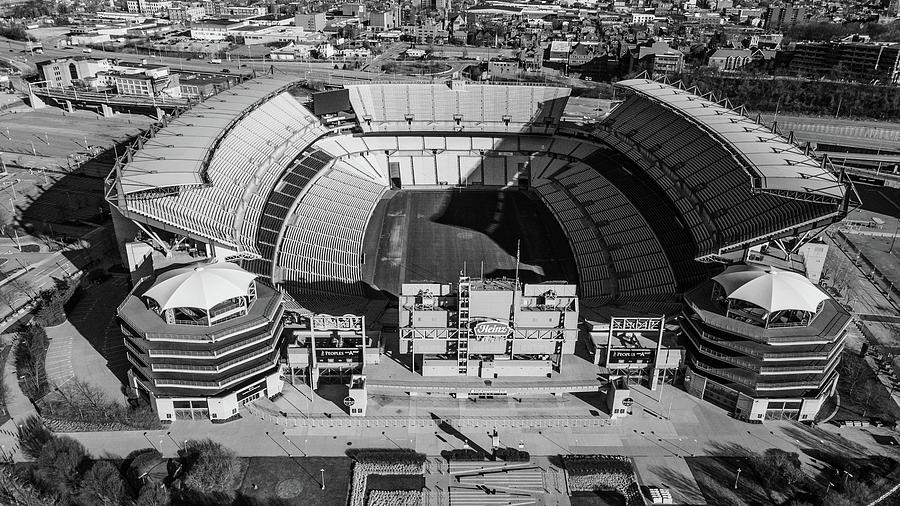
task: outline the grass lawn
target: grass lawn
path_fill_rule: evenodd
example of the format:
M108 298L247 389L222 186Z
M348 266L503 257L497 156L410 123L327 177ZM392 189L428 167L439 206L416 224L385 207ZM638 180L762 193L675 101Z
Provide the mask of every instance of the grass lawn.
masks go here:
M373 474L368 476L366 486L367 491L376 490L381 490L385 491L394 490L401 490L405 491L410 490L422 490L425 486L425 478L421 475L381 475Z
M767 486L759 481L752 469L748 459L741 457L689 457L684 459L692 472L701 492L706 499L708 504L719 506L742 506L773 505L766 492ZM739 467L741 471L737 489L733 489Z
M840 399L840 406L837 413L833 419L835 422L876 418L891 422L900 419L900 409L892 399L889 392L876 376L865 360L850 352L844 352L842 361L851 361L859 363L863 366L862 374L854 386L851 382L851 378L843 374L839 377L837 389ZM867 386L871 386L871 397L867 398Z
M348 493L351 476L352 460L344 457L316 457L302 458L272 457L255 457L247 459L248 465L240 489L240 493L264 503L303 506L315 505L320 506L345 506L348 501ZM321 489L321 469L325 470L326 490Z

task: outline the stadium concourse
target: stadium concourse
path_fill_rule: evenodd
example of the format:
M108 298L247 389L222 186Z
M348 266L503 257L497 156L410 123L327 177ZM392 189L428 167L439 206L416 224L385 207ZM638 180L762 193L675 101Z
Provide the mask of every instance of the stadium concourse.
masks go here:
M544 85L499 85L462 82L361 84L312 95L301 82L267 75L229 89L152 129L123 155L108 179L108 194L123 258L136 280L154 273L154 250L167 255L186 246L192 254L235 262L285 294L289 314L365 314L370 327L389 333L398 323L389 316L403 282L454 283L462 270L514 277L521 263L529 282L564 281L577 285L581 319L600 320L613 315L678 314L680 296L721 269L720 264L741 261L748 248L778 238L812 233L842 218L853 193L833 170L778 134L726 105L675 86L642 78L616 83L628 97L599 123L581 127L561 121L570 89Z

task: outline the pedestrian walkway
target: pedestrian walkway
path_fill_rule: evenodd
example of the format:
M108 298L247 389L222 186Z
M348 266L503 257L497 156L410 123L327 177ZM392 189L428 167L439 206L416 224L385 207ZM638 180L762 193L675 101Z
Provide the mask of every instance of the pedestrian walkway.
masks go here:
M17 428L19 423L30 415L36 414L33 406L20 387L15 368L15 354L12 350L8 355L4 368L4 372L2 380L6 386L6 405L8 412L12 418L0 426L0 449L5 455L0 458L10 458L14 460L21 460L21 455L18 447ZM14 334L3 334L4 338L14 339Z
M50 341L46 357L46 370L49 383L55 387L60 387L66 383L75 376L72 361L72 351L73 341L75 334L74 328L68 321L60 325L46 328L47 335Z

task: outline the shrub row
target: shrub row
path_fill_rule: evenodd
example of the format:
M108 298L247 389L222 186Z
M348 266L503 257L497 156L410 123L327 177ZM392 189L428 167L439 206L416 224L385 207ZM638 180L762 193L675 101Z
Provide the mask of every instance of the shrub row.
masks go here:
M500 459L509 462L526 462L530 461L530 456L529 452L520 450L513 448L498 448L495 452L495 456Z
M360 463L408 465L421 468L426 460L426 455L418 453L411 449L358 449L347 452L349 456Z
M369 493L367 505L370 506L418 506L422 505L422 491L390 491L374 490Z
M485 455L475 450L469 449L456 449L452 450L445 450L441 452L441 457L448 461L481 461L485 460Z

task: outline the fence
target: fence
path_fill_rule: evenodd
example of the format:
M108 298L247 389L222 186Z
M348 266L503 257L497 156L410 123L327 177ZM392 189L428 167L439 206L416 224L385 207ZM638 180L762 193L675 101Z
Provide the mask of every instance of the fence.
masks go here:
M587 415L551 416L462 416L451 421L439 418L412 416L370 416L359 418L338 415L330 417L322 414L306 415L302 413L279 412L258 405L250 404L245 407L249 413L269 422L288 427L329 428L439 428L442 423L451 423L453 427L463 429L474 428L563 429L573 430L582 429L593 429L615 425L617 421Z

